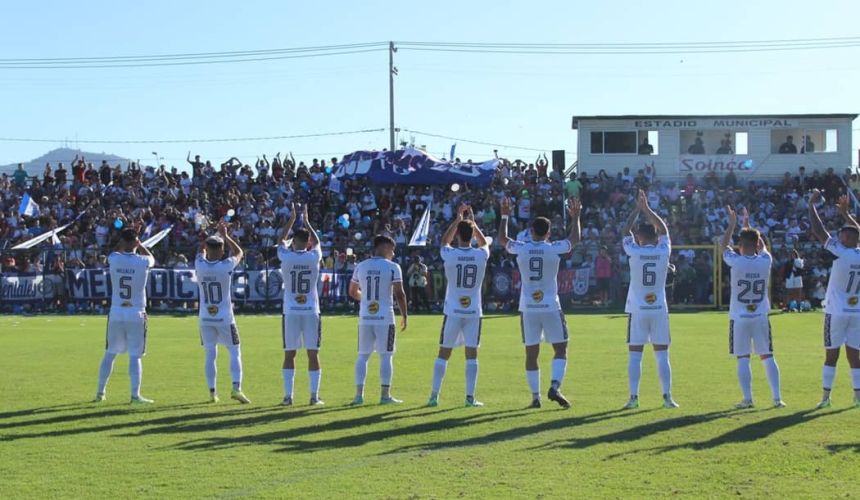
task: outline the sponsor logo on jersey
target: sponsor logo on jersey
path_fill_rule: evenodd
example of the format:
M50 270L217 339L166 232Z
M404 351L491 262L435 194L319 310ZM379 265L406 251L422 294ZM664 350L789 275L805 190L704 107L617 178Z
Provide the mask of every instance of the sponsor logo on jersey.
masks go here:
M467 296L464 296L460 297L459 302L460 306L464 308L468 308L471 304L471 298Z
M859 296L851 296L853 297L849 297L847 301L849 306L855 306L860 302L860 298L857 297Z
M655 303L657 299L657 295L653 292L650 292L645 295L644 299L646 303L650 305Z
M300 305L304 305L307 301L307 296L305 295L301 295L301 294L295 296L295 302Z
M132 307L132 306L131 302L127 301L123 301L120 305L122 306L120 307Z
M380 308L378 302L370 302L368 305L368 312L372 314L376 314L378 313Z
M213 316L217 315L219 311L219 307L216 305L210 305L208 306L207 307L207 312L212 316Z
M754 303L751 303L746 305L746 310L751 313L756 311L758 306L758 305Z
M532 299L536 302L540 302L544 299L544 294L541 290L537 290L532 293Z

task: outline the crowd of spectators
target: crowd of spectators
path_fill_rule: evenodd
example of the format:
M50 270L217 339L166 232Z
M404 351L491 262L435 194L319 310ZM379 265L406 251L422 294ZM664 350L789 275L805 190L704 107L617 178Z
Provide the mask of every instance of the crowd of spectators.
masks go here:
M366 254L373 234L388 233L402 246L398 257L412 289L421 289L429 272L440 272L439 240L460 202L472 204L477 222L488 236L496 235L499 220L498 201L507 195L515 204L511 232L522 236L529 221L537 215L552 219L554 237L562 237L565 230L563 202L567 196L578 196L583 203L582 242L564 261L564 268L592 267L593 291L585 301L606 304L622 302L629 276L618 233L639 189L646 189L651 206L667 219L674 246L703 245L709 248L683 250L674 254L673 300L677 303L713 303L713 246L726 225L725 204L749 208L753 224L771 240L776 260L774 286L778 292L794 248L805 258L808 298L816 297L831 262L818 245L812 245L808 236L807 191L819 187L830 201L841 193L860 188L859 175L849 170L840 175L830 169L809 174L804 169L769 182L741 181L732 173L720 176L713 172L701 177L688 176L679 182L659 179L654 171L623 172L611 177L604 172L564 174L540 158L533 162L501 160L491 186L479 189L468 186L372 186L365 179L341 180L339 192L330 189L331 174L337 167L337 158L302 163L290 158L261 156L252 166L233 157L218 165L189 154L187 169L142 166L132 162L126 165L93 164L77 157L69 164L46 165L40 175L22 170L0 177L0 263L4 272L62 271L66 267L104 267L115 233L115 219L144 229L148 235L172 225L172 232L154 251L162 267L188 267L209 227L234 210L232 230L248 256L243 264L248 270L278 266L274 245L294 203L308 204L311 222L320 231L325 269L349 273ZM425 249L406 248L414 224L432 203L430 241ZM68 222L73 224L54 242L28 252L8 252L11 247ZM25 192L41 207L39 216L20 216L18 209ZM514 260L495 247L489 267L515 268ZM415 298L417 304L438 308L438 293ZM838 217L832 206L825 206L821 216L835 229Z

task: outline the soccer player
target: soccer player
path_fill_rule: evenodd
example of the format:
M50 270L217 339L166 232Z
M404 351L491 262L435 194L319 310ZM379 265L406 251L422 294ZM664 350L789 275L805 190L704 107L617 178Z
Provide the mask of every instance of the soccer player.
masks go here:
M152 254L139 240L137 229L126 228L121 231L118 247L108 258L112 289L111 305L107 320L106 350L100 366L98 387L95 402L103 402L106 397L105 391L117 355L128 352L129 356L129 374L131 385L131 404L150 404L154 401L141 396L140 389L142 374L142 365L141 358L145 355L147 326L146 303L146 286L148 275L148 269L154 266L155 260Z
M441 253L444 264L447 285L445 298L444 313L438 356L434 364L432 387L428 406L433 407L438 406L438 397L452 349L460 345L465 345L466 369L466 393L465 406L470 407L479 407L484 405L475 399L475 391L478 373L477 351L480 344L482 307L481 294L487 263L490 253L486 238L474 221L474 215L470 206L464 204L459 207L456 218L443 235ZM472 247L473 236L476 240L478 247ZM456 239L456 247L450 246Z
M376 350L380 359L381 404L395 404L403 402L391 396L390 388L393 374L393 357L395 350L395 332L393 298L398 302L401 318L401 330L406 330L408 316L406 295L403 287L402 272L400 266L392 261L395 254L395 242L390 236L378 235L373 240L373 256L358 264L353 274L349 288L349 296L360 302L358 333L358 355L355 366L356 395L350 405L355 406L364 404L364 388L369 357Z
M854 407L860 408L860 248L857 243L860 238L860 226L857 221L849 212L849 200L847 196L841 196L837 202L838 210L845 222L835 238L829 235L820 218L815 205L821 198L819 190L813 190L809 205L809 215L812 233L835 257L830 274L826 294L824 333L825 361L822 371L823 387L823 397L817 408L827 408L831 406L830 396L840 349L843 344L851 371L851 375L854 391Z
M511 254L515 255L521 276L521 290L519 304L521 315L521 330L526 356L526 378L532 394L531 408L541 408L539 357L541 341L552 344L554 352L551 368L552 378L547 397L564 408L569 408L570 404L560 391L567 365L568 330L558 295L557 276L561 256L569 253L580 240L580 216L581 202L573 197L568 202L568 212L572 223L568 239L550 242L551 224L547 218L538 217L533 220L530 227L531 241L527 243L509 239L507 232L508 221L512 212L512 201L504 197L500 206L501 220L499 232L499 243Z
M204 370L210 393L210 401L214 403L219 401L216 388L217 362L217 344L223 345L229 352L232 383L231 398L243 404L249 404L250 400L244 394L241 387L242 377L242 366L239 334L234 315L232 301L232 273L244 256L243 251L235 240L229 235L226 222L222 222L217 225L217 234L205 239L195 261L195 267L199 290L199 311L201 344L205 351ZM225 242L231 255L225 253Z
M644 345L650 343L653 347L662 389L664 409L678 407L671 394L672 379L668 348L671 343L668 310L665 293L666 279L671 251L671 246L667 225L650 207L645 193L640 189L635 207L622 231L624 252L629 256L630 280L625 310L628 314L627 342L629 353L628 369L630 398L624 409L634 409L639 407L639 393ZM640 213L647 219L639 224L634 235L631 231Z
M310 392L310 405L320 405L325 404L319 397L321 374L319 351L321 344L321 321L317 283L318 284L322 254L318 236L308 220L307 205L303 205L302 214L302 227L292 232L292 242L289 246L287 238L296 220L297 211L293 205L290 218L282 234L278 251L284 284L282 328L284 355L282 370L285 396L281 404L285 406L293 405L293 391L295 372L295 359L298 349L305 348L308 359L308 372Z
M724 262L731 268L730 278L731 284L729 343L730 353L737 357L737 374L744 399L735 406L739 409L753 408L750 356L754 345L754 351L762 360L771 389L774 407L785 407L780 391L780 372L773 354L771 330L769 319L770 304L768 293L772 259L759 232L750 227L748 211L744 209L744 226L740 233L740 254L736 253L732 246L732 237L737 224L737 213L730 207L725 207L729 217L729 225L722 241Z

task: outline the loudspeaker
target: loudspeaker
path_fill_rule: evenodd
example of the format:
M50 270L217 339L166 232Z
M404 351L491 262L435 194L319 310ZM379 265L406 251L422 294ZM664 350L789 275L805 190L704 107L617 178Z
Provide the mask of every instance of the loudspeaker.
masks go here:
M566 167L565 164L565 150L552 150L552 169L558 171L563 172Z

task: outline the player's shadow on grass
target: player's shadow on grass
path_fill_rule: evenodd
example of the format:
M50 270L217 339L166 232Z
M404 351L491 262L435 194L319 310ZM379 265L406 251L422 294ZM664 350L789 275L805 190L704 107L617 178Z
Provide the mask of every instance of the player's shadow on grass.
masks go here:
M768 437L782 430L823 417L835 415L849 410L845 409L829 412L822 412L810 409L776 416L741 426L707 440L633 451L608 456L610 459L625 455L642 452L663 453L684 449L699 451L711 449L728 444L751 443Z
M610 419L624 417L635 414L643 414L654 410L644 410L636 413L623 410L610 410L597 413L579 416L574 416L552 420L529 426L514 426L506 430L456 441L439 441L402 447L389 451L383 454L392 454L419 451L431 451L488 444L514 440L531 435L549 431L555 431L577 427L597 422L603 422ZM468 424L483 423L485 422L467 422ZM523 410L528 413L534 410Z
M832 453L838 453L846 451L852 451L855 453L860 454L860 442L856 443L842 444L835 444L826 446L826 449Z
M2 420L34 415L39 415L79 409L85 406L85 403L73 403L71 404L67 404L33 408L6 412L0 412L0 426L2 426Z

